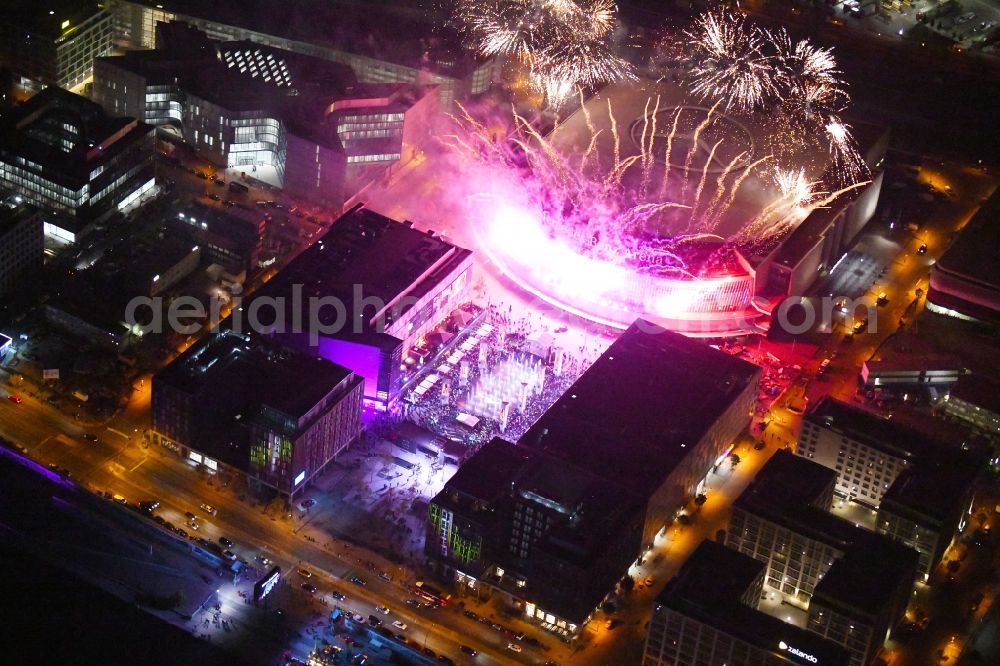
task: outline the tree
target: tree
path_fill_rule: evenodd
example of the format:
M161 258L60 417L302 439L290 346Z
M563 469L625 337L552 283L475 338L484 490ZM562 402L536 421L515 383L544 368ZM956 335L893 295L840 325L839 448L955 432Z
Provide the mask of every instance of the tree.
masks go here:
M704 505L707 501L707 496L703 494L698 494L695 499L695 504L700 507Z
M622 578L621 583L621 587L623 591L627 592L631 592L634 588L635 584L635 580L629 575L627 575Z

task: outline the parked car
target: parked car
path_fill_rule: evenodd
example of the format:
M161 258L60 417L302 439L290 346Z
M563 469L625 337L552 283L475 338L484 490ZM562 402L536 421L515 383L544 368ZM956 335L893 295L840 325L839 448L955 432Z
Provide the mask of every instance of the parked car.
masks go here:
M224 547L229 548L233 548L234 542L228 538L224 536L219 538L219 543L223 545Z
M397 620L393 622L393 627L394 627L402 631L403 631L407 630L408 626L408 625L398 620Z
M316 592L317 590L316 586L310 583L302 583L300 587L308 593L312 594Z

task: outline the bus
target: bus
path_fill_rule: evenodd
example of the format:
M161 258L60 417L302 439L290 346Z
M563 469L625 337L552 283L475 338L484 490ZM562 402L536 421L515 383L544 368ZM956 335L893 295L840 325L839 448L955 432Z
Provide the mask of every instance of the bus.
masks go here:
M447 605L451 597L450 594L443 593L422 581L417 581L414 585L413 590L416 595L426 601L443 607Z

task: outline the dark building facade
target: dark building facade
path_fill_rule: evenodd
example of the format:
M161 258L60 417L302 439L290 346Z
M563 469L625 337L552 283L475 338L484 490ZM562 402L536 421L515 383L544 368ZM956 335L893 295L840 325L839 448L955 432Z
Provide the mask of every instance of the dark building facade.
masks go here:
M224 332L211 334L154 376L152 401L153 441L177 452L190 463L202 466L211 472L227 471L245 474L252 487L273 492L290 499L305 488L309 480L347 448L360 432L364 380L345 368L277 346L268 341Z
M59 213L71 228L53 232L71 241L91 223L130 203L154 187L153 144L153 128L133 118L108 116L100 106L84 98L59 88L50 87L0 117L0 185L18 193L26 200L45 209Z
M10 205L0 201L0 297L7 296L20 286L22 280L42 267L44 254L44 237L42 213L37 207L12 201Z

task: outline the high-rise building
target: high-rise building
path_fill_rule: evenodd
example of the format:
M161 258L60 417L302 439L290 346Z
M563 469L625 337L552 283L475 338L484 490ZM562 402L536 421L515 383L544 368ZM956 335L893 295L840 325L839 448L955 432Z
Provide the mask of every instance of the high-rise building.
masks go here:
M44 255L44 238L42 213L38 208L24 203L17 203L13 196L9 202L0 202L0 297L9 295L23 284L23 280L42 267Z
M153 144L153 127L130 117L114 117L107 115L101 107L87 99L56 87L50 87L0 116L0 186L18 193L27 201L61 215L53 219L59 221L46 225L46 233L71 242L93 222L128 205L154 187Z
M841 646L757 610L762 592L765 570L764 563L707 539L701 543L686 561L677 575L669 581L655 601L648 627L642 666L693 666L730 664L734 666L848 666L851 657Z
M8 13L0 24L0 64L9 68L21 78L23 86L33 91L46 86L56 86L69 89L83 84L90 78L94 59L111 53L113 18L105 4L94 0L50 0L44 3L18 3L15 15Z
M264 339L223 332L210 334L153 377L152 401L153 441L174 450L185 459L214 473L223 471L245 475L252 487L292 499L360 434L364 379L344 367L284 348Z

